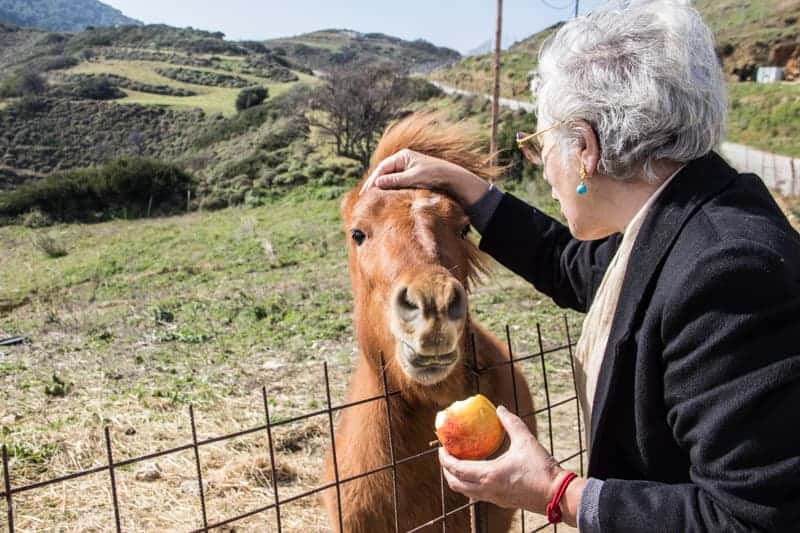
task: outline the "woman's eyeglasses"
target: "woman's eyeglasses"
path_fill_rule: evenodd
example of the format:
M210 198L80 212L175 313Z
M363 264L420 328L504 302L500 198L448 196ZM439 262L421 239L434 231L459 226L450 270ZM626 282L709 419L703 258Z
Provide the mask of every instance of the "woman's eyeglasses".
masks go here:
M542 165L542 152L541 135L559 126L562 123L559 122L547 128L534 133L529 133L518 131L516 134L516 142L526 159L535 165Z

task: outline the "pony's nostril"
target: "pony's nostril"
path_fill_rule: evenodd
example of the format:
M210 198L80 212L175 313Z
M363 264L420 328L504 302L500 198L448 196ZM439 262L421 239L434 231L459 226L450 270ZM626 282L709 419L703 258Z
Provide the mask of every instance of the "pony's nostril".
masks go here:
M452 320L458 320L463 319L466 314L466 297L462 288L454 284L453 286L449 304L447 309L448 315Z
M398 308L406 313L412 313L419 310L419 306L409 296L407 287L404 287L398 291L396 297L396 304Z

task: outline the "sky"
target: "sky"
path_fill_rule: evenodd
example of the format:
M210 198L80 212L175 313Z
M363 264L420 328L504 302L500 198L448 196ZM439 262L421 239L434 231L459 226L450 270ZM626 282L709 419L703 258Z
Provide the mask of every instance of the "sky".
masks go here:
M101 0L119 9L127 16L149 23L164 23L174 26L224 32L230 40L259 40L296 35L321 29L338 28L367 32L379 32L410 40L421 38L440 46L446 46L464 53L494 38L495 0L171 0ZM560 20L570 18L574 12L574 0L505 0L503 16L504 45L526 37ZM583 13L604 2L599 0L579 0L580 12Z

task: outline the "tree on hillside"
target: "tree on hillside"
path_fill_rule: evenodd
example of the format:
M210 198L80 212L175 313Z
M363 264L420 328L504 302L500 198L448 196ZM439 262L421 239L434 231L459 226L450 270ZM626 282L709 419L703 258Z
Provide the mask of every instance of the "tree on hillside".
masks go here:
M397 75L395 70L387 66L363 65L364 64L337 68L330 71L325 85L318 89L313 96L311 105L313 112L309 123L318 127L333 140L338 155L358 161L364 171L368 166L371 155L380 135L390 120L396 117L402 107L414 98L411 88L407 77Z
M5 97L21 97L39 95L43 94L47 89L47 81L38 73L29 69L24 69L6 79L0 87L0 96Z
M260 104L268 97L268 92L267 88L259 86L254 87L243 88L238 95L236 101L236 108L238 112Z

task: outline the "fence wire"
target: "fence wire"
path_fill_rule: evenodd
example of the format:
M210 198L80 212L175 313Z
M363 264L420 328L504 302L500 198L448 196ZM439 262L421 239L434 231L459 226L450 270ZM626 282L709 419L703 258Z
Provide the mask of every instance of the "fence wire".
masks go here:
M110 427L104 427L106 464L46 480L13 487L7 446L2 444L3 489L0 493L6 504L6 523L9 533L15 533L14 497L54 485L104 472L108 473L111 498L109 513L113 512L115 531L122 532L121 509L116 471L123 467L191 450L195 465L201 514L198 518L198 528L189 530L194 533L216 530L261 514L274 512L277 533L284 531L281 508L300 500L313 497L326 490L335 488L339 531L343 530L341 485L355 480L389 471L392 477L392 499L394 532L399 533L397 466L420 460L439 452L435 447L401 459L395 456L395 430L391 422L391 398L400 394L398 390L389 390L385 371L385 362L381 354L382 394L333 406L327 361L322 365L325 393L325 408L277 421L271 419L267 387L261 387L264 423L256 426L225 435L198 440L194 409L190 404L188 413L191 430L191 443L127 459L114 460ZM478 363L474 337L471 336L471 360L465 362L471 374L475 394L481 391L481 376L507 368L511 375L514 398L514 413L524 419L546 414L549 451L561 465L578 459L578 473L584 475L584 457L586 453L573 356L574 346L567 317L563 316L566 344L545 350L540 325L536 326L538 352L515 357L509 326L505 327L509 360L480 368ZM209 523L200 451L203 447L249 435L263 432L267 435L273 501L240 514ZM335 480L288 497L280 498L273 429L317 416L326 416ZM345 478L340 477L335 439L334 414L342 410L371 402L384 402L388 424L387 435L391 460L388 464ZM446 484L440 467L441 515L404 532L414 533L440 524L442 532L447 533L447 518L469 511L473 533L487 533L487 504L472 501L449 510L446 504ZM543 386L545 405L521 414L516 386L518 367L527 362L538 368ZM556 439L554 435L553 409L575 403L575 450L562 457L556 457ZM558 354L566 355L570 363L572 394L566 398L552 402L547 359ZM548 524L544 517L534 514L537 524L525 524L532 513L519 510L520 533L533 533L550 528L556 532L556 526ZM540 428L538 437L541 442L544 436Z

